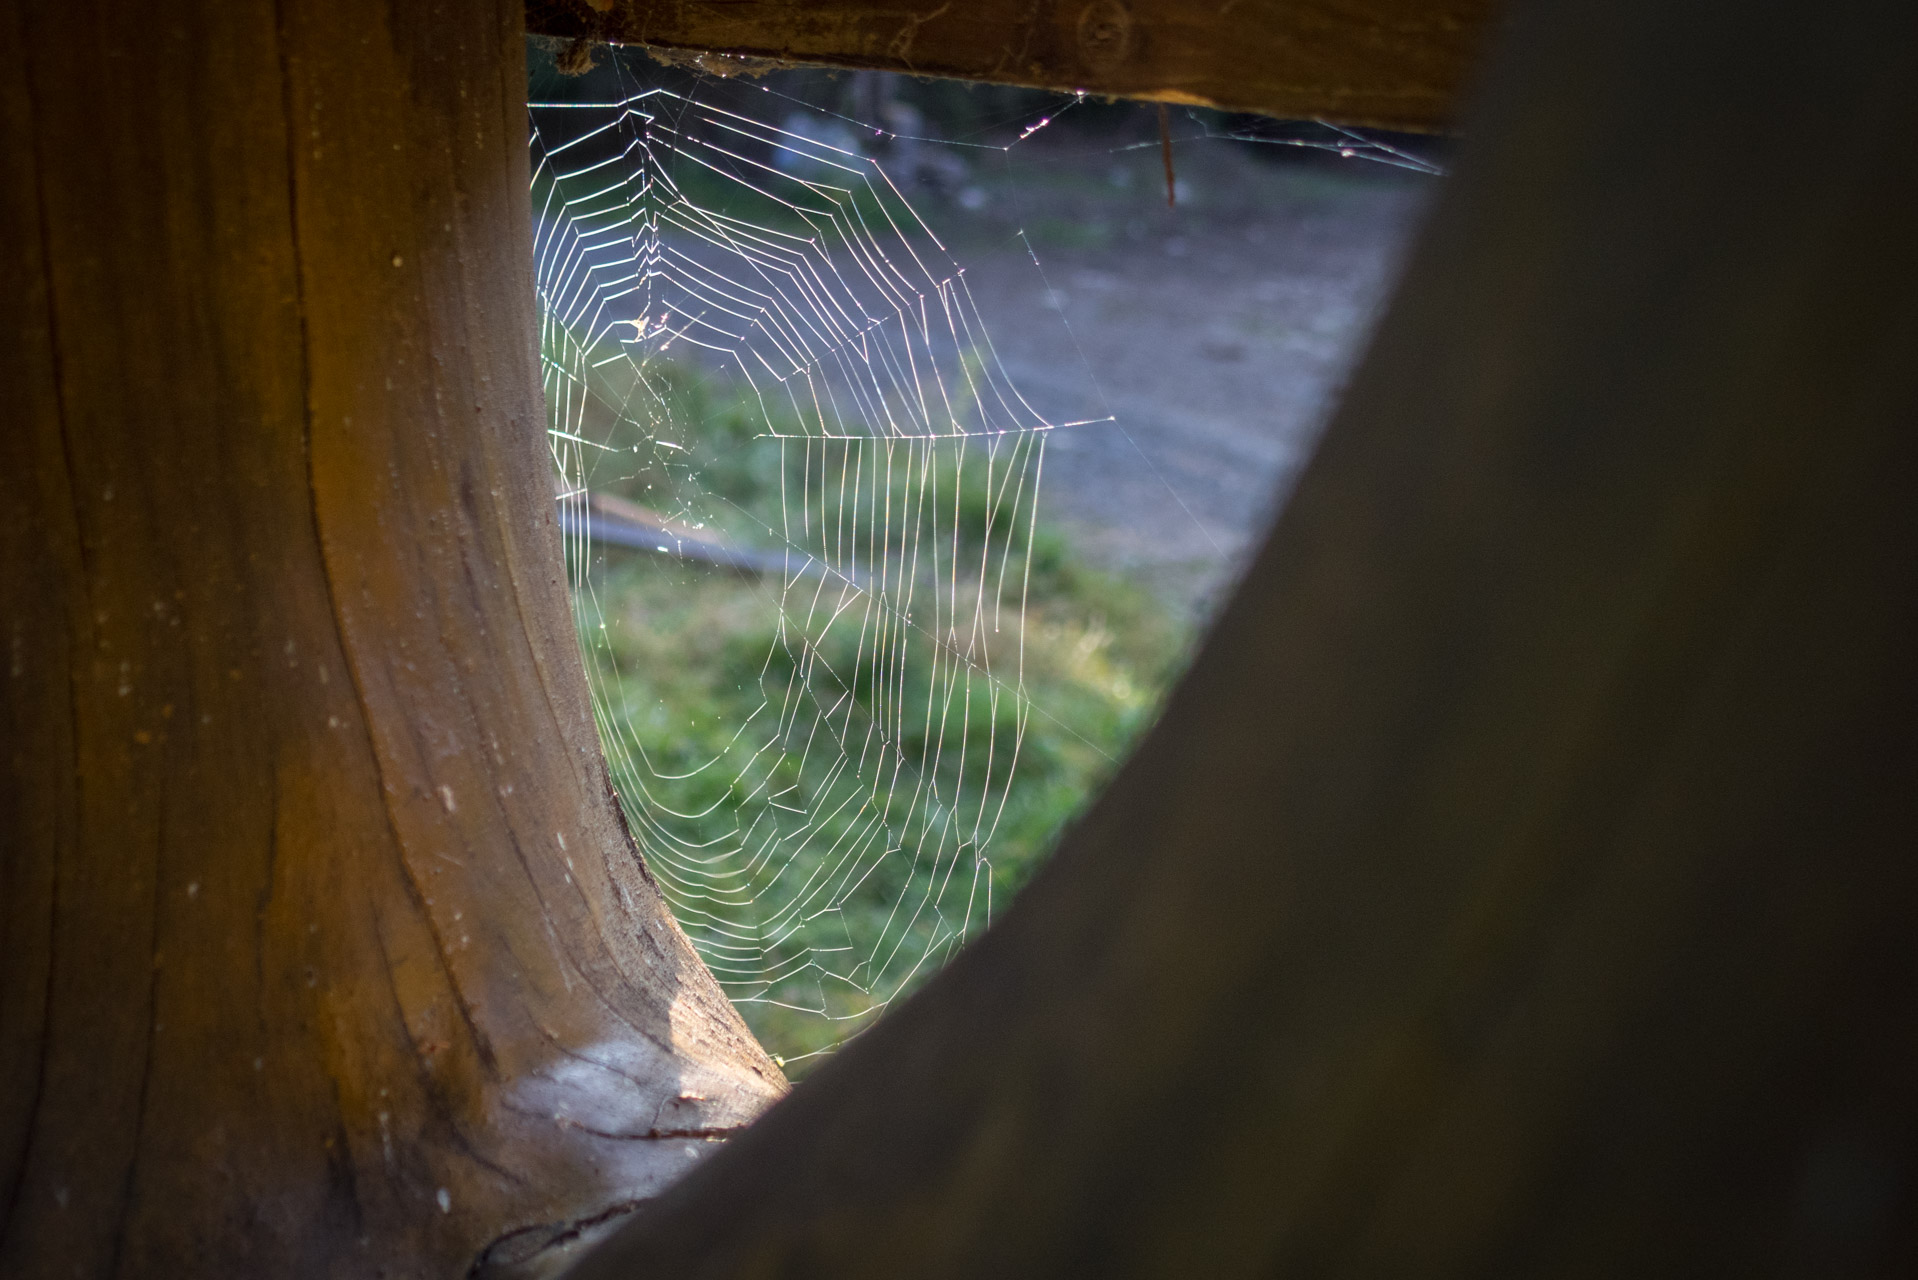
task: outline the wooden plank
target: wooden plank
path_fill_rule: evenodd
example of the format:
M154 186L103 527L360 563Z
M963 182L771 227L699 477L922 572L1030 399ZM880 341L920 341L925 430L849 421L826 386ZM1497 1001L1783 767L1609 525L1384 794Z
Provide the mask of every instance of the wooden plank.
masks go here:
M836 0L529 0L528 28L536 33L698 51L703 66L724 74L742 69L737 57L886 70L1190 104L1271 115L1409 130L1441 130L1451 125L1486 30L1499 8L1495 0L1231 0L1214 5L1171 0L1093 0L1083 4L1020 0L900 4Z

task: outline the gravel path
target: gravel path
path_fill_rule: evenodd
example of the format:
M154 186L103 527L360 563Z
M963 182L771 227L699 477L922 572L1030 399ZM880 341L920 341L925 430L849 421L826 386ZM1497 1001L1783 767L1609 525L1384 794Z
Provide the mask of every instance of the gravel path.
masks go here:
M1218 140L1180 150L1181 205L1166 210L1157 152L1015 150L1002 180L981 166L985 205L954 231L954 247L1007 370L1034 405L1056 422L1114 415L1116 422L1056 430L1047 449L1042 502L1089 561L1141 581L1173 605L1203 617L1246 560L1306 458L1386 296L1435 180L1354 162L1341 165L1276 163L1243 146Z

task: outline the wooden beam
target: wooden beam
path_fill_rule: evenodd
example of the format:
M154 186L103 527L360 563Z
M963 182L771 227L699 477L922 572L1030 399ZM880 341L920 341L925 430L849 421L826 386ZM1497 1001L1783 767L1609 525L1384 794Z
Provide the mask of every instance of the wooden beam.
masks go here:
M1267 545L1146 743L988 934L574 1273L574 1280L808 1275L850 1280L1010 1277L1906 1276L1918 1273L1918 248L1918 8L1869 0L1774 6L1635 0L1542 0L1517 12L1456 166L1369 356Z
M1483 38L1499 7L1495 0L1228 0L1221 4L1195 4L1182 0L1089 0L1085 4L1026 0L894 3L845 0L529 0L529 30L547 35L641 44L686 51L722 75L742 66L725 55L987 81L1408 130L1443 130L1453 123Z

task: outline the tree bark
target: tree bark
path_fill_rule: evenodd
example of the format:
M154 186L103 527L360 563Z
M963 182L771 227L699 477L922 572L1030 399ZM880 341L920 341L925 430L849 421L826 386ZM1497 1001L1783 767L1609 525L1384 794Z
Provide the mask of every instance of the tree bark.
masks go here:
M534 335L520 8L421 1L143 4L9 5L0 25L0 648L0 1204L0 1273L11 1276L447 1274L536 1253L577 1221L658 1189L785 1087L672 922L622 826L597 745L568 609L544 446Z
M1211 6L1182 0L964 0L960 3L877 3L872 0L729 0L720 4L675 0L528 0L528 24L535 33L568 38L644 44L681 54L702 68L725 76L754 68L756 60L808 63L1024 85L1409 130L1443 130L1453 126L1482 42L1499 7L1494 0L1232 0Z
M1269 542L1153 732L1061 849L985 937L572 1273L576 1277L1405 1276L1910 1276L1918 1268L1918 368L1918 8L1862 1L1817 7L1544 0L1516 12L1481 114L1371 353Z

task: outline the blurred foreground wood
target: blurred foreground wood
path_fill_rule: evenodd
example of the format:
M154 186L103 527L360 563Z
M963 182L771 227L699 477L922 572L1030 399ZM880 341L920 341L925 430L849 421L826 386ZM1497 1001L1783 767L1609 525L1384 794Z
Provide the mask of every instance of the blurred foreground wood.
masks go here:
M755 59L873 69L1202 105L1278 116L1412 130L1442 130L1455 124L1466 84L1499 6L1494 0L1231 0L1222 4L1195 4L1182 0L983 0L906 6L855 0L527 0L529 29L545 35L651 45L723 76L753 69Z
M520 14L516 5L221 3L8 5L0 22L0 768L0 1276L463 1276L479 1257L501 1266L669 1180L782 1091L783 1083L670 919L622 827L606 782L565 595L535 357Z
M1918 248L1918 11L1909 5L1540 0L1515 13L1459 164L1367 362L1276 531L1152 735L1042 873L985 938L573 1272L578 1280L651 1277L1376 1276L1912 1276L1918 1268Z

